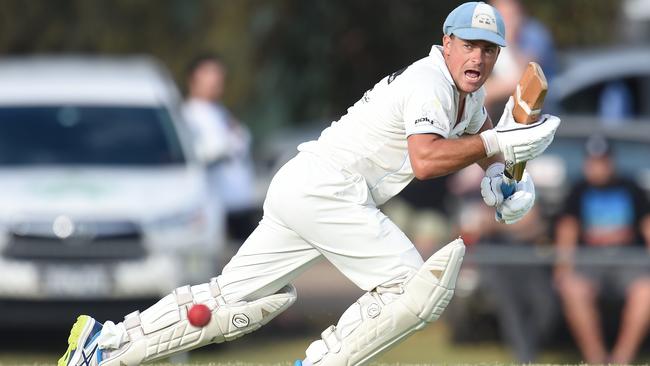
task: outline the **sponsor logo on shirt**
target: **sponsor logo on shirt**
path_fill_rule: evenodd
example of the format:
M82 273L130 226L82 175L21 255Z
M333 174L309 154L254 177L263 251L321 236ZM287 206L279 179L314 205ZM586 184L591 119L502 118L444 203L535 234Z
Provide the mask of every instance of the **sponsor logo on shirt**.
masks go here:
M443 125L439 122L428 117L423 117L416 119L414 123L415 125L428 124L438 129L443 130L445 130L444 129Z

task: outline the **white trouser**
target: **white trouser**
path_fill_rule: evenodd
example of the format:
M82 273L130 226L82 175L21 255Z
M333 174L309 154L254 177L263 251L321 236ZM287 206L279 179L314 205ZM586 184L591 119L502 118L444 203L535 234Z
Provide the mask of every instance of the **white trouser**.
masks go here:
M361 176L342 173L319 158L308 153L300 153L278 172L271 183L264 206L264 218L218 277L204 284L179 288L142 313L136 312L128 315L122 323L108 327L111 331L102 331L101 348L107 351L103 365L134 365L205 345L230 340L259 328L293 303L295 294L289 283L317 259L324 257L363 290L370 291L381 285L385 289L400 288L408 278L417 278L416 274L423 265L423 260L411 242L373 203L365 181ZM202 329L190 326L186 316L187 309L194 303L206 304L212 311L214 320Z
M312 263L323 256L361 289L369 291L377 286L412 274L422 266L423 260L411 242L399 228L376 207L369 194L367 185L362 176L343 173L321 158L303 151L282 167L271 182L264 205L264 216L259 225L224 269L218 280L223 297L228 303L243 300L253 300L275 293L294 279Z

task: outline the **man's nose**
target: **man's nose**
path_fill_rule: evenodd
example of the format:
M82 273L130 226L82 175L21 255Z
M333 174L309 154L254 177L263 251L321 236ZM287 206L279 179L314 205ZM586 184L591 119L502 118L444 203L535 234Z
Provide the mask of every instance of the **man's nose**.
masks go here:
M479 65L483 63L484 62L485 52L479 47L475 47L475 48L471 54L471 56L470 60L475 64Z
M476 47L473 51L471 55L471 60L474 64L479 66L483 64L488 56L486 50L480 47Z

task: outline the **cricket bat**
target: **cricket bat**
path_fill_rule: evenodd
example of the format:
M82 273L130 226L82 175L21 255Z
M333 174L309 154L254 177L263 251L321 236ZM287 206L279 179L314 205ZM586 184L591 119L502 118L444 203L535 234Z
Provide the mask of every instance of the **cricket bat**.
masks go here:
M547 81L542 69L536 62L529 62L516 87L513 97L515 103L512 111L515 122L526 125L538 121L541 116L541 111L548 89ZM521 180L525 167L525 162L510 166L506 166L504 183L501 188L505 199L514 193L517 181Z

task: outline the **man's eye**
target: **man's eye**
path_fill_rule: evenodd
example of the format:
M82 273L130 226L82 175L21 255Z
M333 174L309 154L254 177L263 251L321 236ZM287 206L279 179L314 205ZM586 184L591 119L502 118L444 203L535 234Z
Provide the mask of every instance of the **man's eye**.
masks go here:
M464 44L463 47L468 50L471 50L473 48L471 44Z

